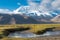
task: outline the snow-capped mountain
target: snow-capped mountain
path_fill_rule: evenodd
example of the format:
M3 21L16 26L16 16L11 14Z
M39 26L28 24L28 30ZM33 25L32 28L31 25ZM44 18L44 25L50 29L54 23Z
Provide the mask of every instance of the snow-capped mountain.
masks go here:
M29 12L25 15L28 16L29 16L35 19L35 20L42 21L49 22L50 20L51 19L58 15L58 13L48 12L42 12L36 11L33 11Z
M48 16L52 17L58 15L58 13L46 12L42 12L36 11L32 11L25 14L28 16L44 16L44 17Z
M35 12L23 13L17 13L19 12L15 13L15 12L10 14L8 13L0 13L0 24L35 24L39 23L37 24L46 23L54 23L50 20L59 14L55 13L40 13L33 11Z
M52 18L58 15L59 14L52 11L45 11L41 9L39 8L41 7L37 7L33 6L35 7L27 6L22 6L13 11L15 14L20 14L32 17L35 17L37 19L36 17L40 18L44 17L42 18Z
M40 9L31 7L29 8L28 6L26 7L21 8L21 7L13 11L7 12L8 11L4 12L1 12L0 15L0 24L34 24L41 23L39 24L44 23L55 23L50 20L52 19L58 15L58 13L55 13L51 11L41 11Z

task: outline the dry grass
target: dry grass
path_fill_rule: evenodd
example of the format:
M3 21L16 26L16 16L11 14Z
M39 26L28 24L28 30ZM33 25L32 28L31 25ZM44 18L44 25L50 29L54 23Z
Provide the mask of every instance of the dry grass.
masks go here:
M0 31L5 30L3 29L7 29L18 28L24 27L24 28L29 27L32 28L28 31L32 32L35 32L39 30L43 30L47 28L57 27L55 28L60 27L60 24L17 24L15 25L0 25Z

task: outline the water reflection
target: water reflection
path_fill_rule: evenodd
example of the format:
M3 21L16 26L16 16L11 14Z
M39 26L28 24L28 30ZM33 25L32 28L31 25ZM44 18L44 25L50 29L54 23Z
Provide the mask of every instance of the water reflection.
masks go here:
M60 31L50 31L52 32L47 32L41 35L37 35L33 33L29 32L19 32L11 33L7 36L10 37L21 38L27 38L36 37L45 36L49 36L60 35Z
M17 32L13 33L12 32L9 36L8 34L8 37L12 37L21 38L27 38L36 37L36 34L34 34L30 32Z

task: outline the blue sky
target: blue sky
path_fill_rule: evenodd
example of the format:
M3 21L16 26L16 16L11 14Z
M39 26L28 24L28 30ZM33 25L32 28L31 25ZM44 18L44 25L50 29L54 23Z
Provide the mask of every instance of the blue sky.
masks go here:
M0 0L0 8L5 8L6 10L6 8L11 10L15 9L21 5L17 5L20 3L22 5L27 5L27 4L26 0Z

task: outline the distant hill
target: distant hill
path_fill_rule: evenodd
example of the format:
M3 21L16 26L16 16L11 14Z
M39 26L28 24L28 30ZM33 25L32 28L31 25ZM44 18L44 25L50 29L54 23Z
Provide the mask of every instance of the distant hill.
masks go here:
M57 22L60 23L60 15L57 16L50 20L53 22Z

